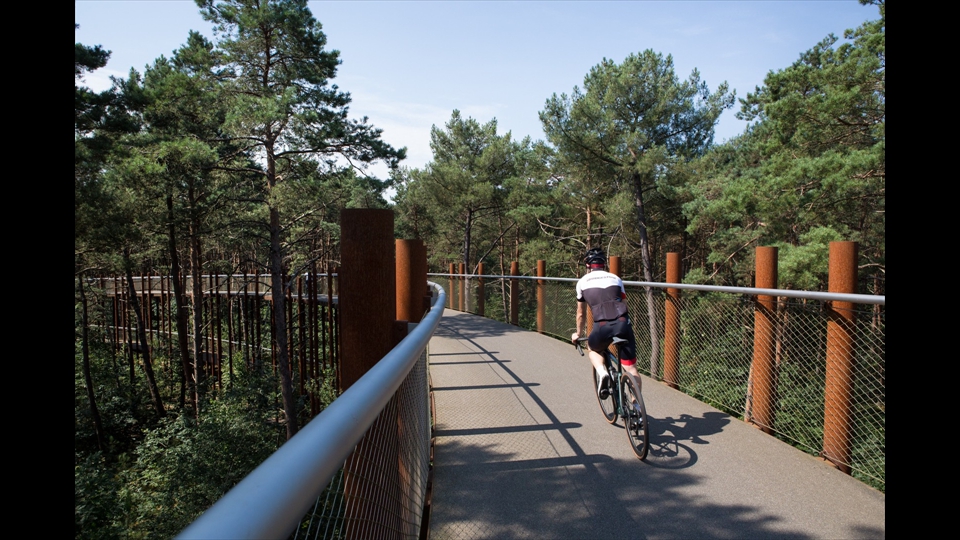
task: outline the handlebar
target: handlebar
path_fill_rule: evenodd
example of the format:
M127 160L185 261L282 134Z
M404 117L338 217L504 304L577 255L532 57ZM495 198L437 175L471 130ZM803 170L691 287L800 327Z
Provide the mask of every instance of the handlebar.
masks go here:
M580 356L584 356L583 344L587 342L587 338L583 337L585 338L580 338L576 341L575 346Z

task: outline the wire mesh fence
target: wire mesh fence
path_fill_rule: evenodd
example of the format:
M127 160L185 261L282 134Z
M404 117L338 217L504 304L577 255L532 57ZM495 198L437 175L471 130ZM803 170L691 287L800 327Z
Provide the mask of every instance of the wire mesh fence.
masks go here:
M405 539L424 538L428 521L432 449L432 411L428 369L429 341L440 320L445 295L442 289L434 287L432 306L421 322L409 325L406 337L308 424L197 519L178 538L286 537L290 539Z
M885 312L882 305L858 304L841 318L828 300L776 297L772 309L759 309L756 294L687 290L669 296L665 288L645 287L627 282L625 288L637 344L638 370L741 419L813 455L822 456L860 480L882 491L885 487ZM480 279L432 273L433 279L449 291L448 308L466 311L484 316L566 340L575 329L575 279L496 276L483 277L483 301L479 302ZM846 337L830 343L831 324ZM677 322L667 336L668 306ZM830 355L847 359L845 363L827 362ZM840 440L840 451L831 445Z
M426 504L430 459L431 426L427 369L427 355L425 351L353 452L291 535L290 539L347 539L419 538Z

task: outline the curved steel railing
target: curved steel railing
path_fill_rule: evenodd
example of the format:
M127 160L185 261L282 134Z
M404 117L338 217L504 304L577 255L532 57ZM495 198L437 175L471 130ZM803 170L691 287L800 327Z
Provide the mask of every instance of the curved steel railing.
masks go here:
M178 535L177 539L255 539L288 537L338 472L411 371L423 357L428 343L436 329L443 314L446 295L441 286L429 282L435 291L431 309L398 345L346 391L196 520Z
M842 293L822 292L797 290L726 286L638 281L625 281L624 286L637 286L664 289L679 289L708 292L718 292L734 294L761 295L822 301L840 301L858 304L870 304L885 305L885 295L873 295ZM428 273L428 276L445 277L452 279L511 279L533 281L576 283L580 278L568 278L537 276L502 275L453 274L445 273Z

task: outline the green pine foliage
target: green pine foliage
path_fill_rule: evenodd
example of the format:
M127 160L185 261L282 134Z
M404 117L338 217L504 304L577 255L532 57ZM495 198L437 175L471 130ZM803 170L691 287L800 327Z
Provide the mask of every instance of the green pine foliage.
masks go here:
M240 369L231 389L214 397L205 405L203 419L198 423L186 415L163 421L146 432L135 453L135 459L120 475L119 499L124 512L119 517L131 538L173 537L189 524L278 448L281 441L285 440L281 427L274 422L275 410L270 405L276 402L276 381L267 373L248 372Z
M276 421L279 398L278 381L272 371L245 367L245 363L236 358L234 376L225 375L224 390L208 393L200 423L187 414L168 415L159 421L149 421L148 403L131 404L125 393L109 386L98 388L98 403L112 439L108 453L97 450L92 435L81 381L77 382L75 461L75 534L77 538L140 538L173 537L263 461L285 440L283 427ZM98 381L118 378L102 373L110 370L111 359L101 357L96 360ZM327 405L334 398L329 382L324 388L322 401Z
M845 32L845 43L832 34L801 55L793 65L769 73L762 86L742 100L738 117L752 122L743 135L711 151L695 164L699 172L684 189L684 215L690 220L686 232L701 241L690 264L700 270L696 279L721 284L736 284L739 276L749 275L753 245L781 246L780 272L789 288L825 288L826 251L820 247L833 239L859 242L864 275L882 275L885 265L885 7L883 1L861 3L878 5L881 18ZM879 295L884 290L875 283L870 288Z

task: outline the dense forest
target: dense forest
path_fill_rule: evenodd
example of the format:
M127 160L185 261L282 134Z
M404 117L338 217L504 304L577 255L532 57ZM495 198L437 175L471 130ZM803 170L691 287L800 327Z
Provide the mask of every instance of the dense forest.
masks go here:
M368 118L351 119L349 95L332 83L340 60L303 0L196 0L199 10L215 29L214 42L193 31L171 58L160 56L141 73L134 70L101 93L84 86L84 76L106 65L111 53L98 45L75 44L75 532L77 538L172 537L302 426L302 403L294 391L297 375L290 368L284 295L274 295L277 368L239 369L228 386L207 389L191 356L203 331L185 275L268 273L272 291L289 290L293 277L311 268L324 271L338 267L339 214L345 208L391 208L395 213L396 238L421 238L428 249L429 272L445 272L449 263L463 263L471 273L483 262L488 273L507 274L513 260L528 274L544 259L550 276L577 277L583 251L598 246L620 257L625 280L663 281L666 252L680 253L686 283L751 286L755 246L778 246L780 288L826 290L828 243L840 240L859 242L861 294L885 294L885 0L860 0L878 19L815 43L790 66L772 66L762 86L740 98L723 82L711 89L698 73L676 74L671 55L644 49L617 62L600 58L579 86L547 96L540 116L547 140L516 140L493 120L483 124L454 110L445 124L430 130L431 161L420 169L403 166L406 150L388 145ZM87 316L88 300L98 294L89 278L149 274L170 276L179 338L169 358L144 346L135 371L122 363ZM737 117L750 122L743 134L717 145L712 134L721 113L738 105ZM389 165L389 178L375 178L366 172L373 162Z

